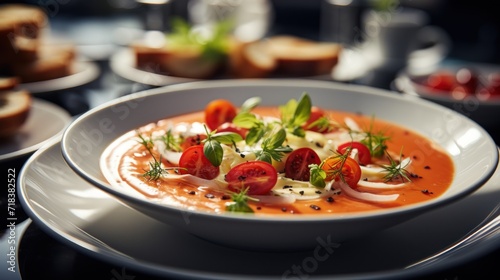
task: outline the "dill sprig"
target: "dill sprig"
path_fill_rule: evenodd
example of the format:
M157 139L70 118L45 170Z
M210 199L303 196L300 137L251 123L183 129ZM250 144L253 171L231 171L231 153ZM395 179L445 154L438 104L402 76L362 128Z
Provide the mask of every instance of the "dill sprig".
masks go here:
M387 171L387 174L383 177L385 181L386 182L395 180L400 179L404 182L406 180L407 182L411 182L410 176L411 174L406 168L409 164L409 162L403 165L401 165L402 161L402 149L400 153L400 157L399 161L394 160L391 155L387 152L385 152L386 156L389 161L389 165L381 165L381 167Z
M153 161L149 163L149 170L145 170L145 173L141 175L149 180L157 180L168 173L167 168L163 168L161 158L161 154L158 160L154 155L153 151L154 145L152 138L146 138L138 132L137 133L137 134L140 140L139 143L143 145L153 159Z

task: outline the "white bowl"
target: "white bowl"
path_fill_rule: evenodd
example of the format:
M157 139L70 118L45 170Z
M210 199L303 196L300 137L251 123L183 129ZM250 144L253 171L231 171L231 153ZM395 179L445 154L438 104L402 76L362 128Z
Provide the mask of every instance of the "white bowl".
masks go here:
M474 70L479 77L481 81L485 82L487 76L492 73L500 73L500 66L496 65L475 63L467 63L457 62L457 63L437 65L435 68L421 69L417 72L406 69L400 72L394 81L393 85L395 89L405 94L413 95L437 103L453 110L471 119L487 129L496 127L500 124L500 120L497 116L500 111L500 98L498 97L485 100L478 99L475 95L469 95L462 99L458 100L452 97L451 93L439 91L432 91L420 82L433 72L442 70L454 73L460 69L466 67Z
M93 109L76 119L64 133L61 144L64 158L72 169L89 182L114 196L125 204L158 220L189 232L204 239L229 246L259 250L287 250L310 249L322 245L327 246L382 230L464 197L477 189L486 182L493 173L498 163L498 155L495 143L483 128L456 112L417 98L371 88L344 85L331 82L281 79L277 80L224 80L188 83L154 89L126 96ZM164 205L149 200L134 192L111 186L105 179L99 167L100 156L110 143L123 134L145 124L174 115L201 110L209 101L219 98L226 98L238 105L250 97L261 96L263 105L279 106L291 98L297 98L304 91L308 91L313 103L325 108L363 113L404 126L432 139L444 148L451 156L455 166L455 178L449 189L438 198L422 203L385 210L341 215L322 216L258 217L250 215L214 214L196 212ZM129 221L139 226L141 221ZM147 238L147 229L144 229L144 238Z

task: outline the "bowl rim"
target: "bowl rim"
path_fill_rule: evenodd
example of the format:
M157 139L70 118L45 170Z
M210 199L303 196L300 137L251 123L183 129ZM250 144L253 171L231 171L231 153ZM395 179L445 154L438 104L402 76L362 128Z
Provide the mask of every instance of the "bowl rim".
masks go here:
M467 196L485 184L493 174L499 161L498 148L489 133L483 128L473 121L444 106L419 98L407 95L401 95L387 90L360 85L341 84L337 82L299 79L286 79L242 79L199 81L166 86L145 90L120 97L104 103L89 110L78 117L65 129L60 143L63 157L70 168L78 175L91 184L120 199L136 205L151 207L154 211L180 212L187 215L194 215L212 219L233 220L262 223L288 223L292 222L311 223L323 223L327 221L339 221L344 222L376 217L391 217L416 213L422 213L443 206ZM418 102L420 106L425 106L441 110L445 110L458 117L470 123L486 137L486 141L492 143L496 150L491 153L493 163L486 173L473 184L468 186L458 193L444 197L446 193L433 199L418 203L385 209L348 213L317 214L283 215L264 215L260 216L229 212L219 213L213 213L201 211L196 211L163 204L136 196L131 195L119 190L111 185L93 177L79 167L73 160L69 151L69 134L73 129L96 113L110 108L116 105L136 99L159 95L174 94L179 91L187 90L213 88L250 87L263 86L282 87L286 80L286 86L299 86L309 85L316 88L362 92L373 95L414 102Z

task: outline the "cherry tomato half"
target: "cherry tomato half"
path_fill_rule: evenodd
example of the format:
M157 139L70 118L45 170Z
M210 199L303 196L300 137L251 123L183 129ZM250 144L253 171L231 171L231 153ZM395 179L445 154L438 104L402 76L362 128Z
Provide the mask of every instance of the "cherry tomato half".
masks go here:
M179 160L180 174L190 174L197 177L211 180L218 176L219 172L219 167L213 166L208 159L204 154L202 145L197 145L188 148L183 152Z
M293 151L289 154L285 163L285 176L292 179L296 180L305 181L309 181L310 177L310 171L309 164L320 164L321 160L316 152L312 149L307 147L303 147Z
M217 99L208 103L205 109L205 121L207 125L212 131L221 125L226 122L231 122L236 115L237 111L236 107L229 101L224 99Z
M198 145L202 145L202 141L206 139L207 137L207 135L203 134L198 134L196 135L190 136L185 138L181 145L180 145L183 151L184 151L190 147Z
M248 188L247 195L260 195L267 194L275 185L277 181L277 170L270 164L263 161L249 161L236 165L226 174L225 179L228 183L228 187L231 191L238 192L247 188Z
M347 142L338 146L337 151L341 154L345 154L349 148L358 150L358 159L360 164L363 165L367 165L371 163L371 156L370 151L367 146L359 142L354 141L352 142Z
M333 180L337 181L341 180L340 171L345 181L350 187L355 188L357 187L357 184L361 178L361 169L358 163L353 159L349 157L345 158L339 157L328 157L325 161L321 167L327 174L326 181L330 181Z

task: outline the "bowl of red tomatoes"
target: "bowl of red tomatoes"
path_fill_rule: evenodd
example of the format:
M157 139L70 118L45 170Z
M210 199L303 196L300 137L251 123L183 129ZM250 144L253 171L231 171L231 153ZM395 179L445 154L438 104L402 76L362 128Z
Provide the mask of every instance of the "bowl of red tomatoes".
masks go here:
M78 117L65 131L61 141L62 157L75 173L122 203L144 214L144 218L152 218L206 240L229 247L254 250L288 251L330 247L383 230L463 198L480 188L492 175L498 163L497 145L483 128L461 114L431 102L379 89L322 81L302 80L267 79L202 81L152 89L122 97L92 109ZM129 221L140 226L141 220ZM145 227L143 239L149 234Z
M443 105L468 117L486 127L491 127L498 124L497 118L493 117L500 108L500 66L487 64L458 62L456 63L444 64L425 71L420 71L417 73L407 70L402 71L395 80L393 84L397 90L407 94L414 95L437 103Z

